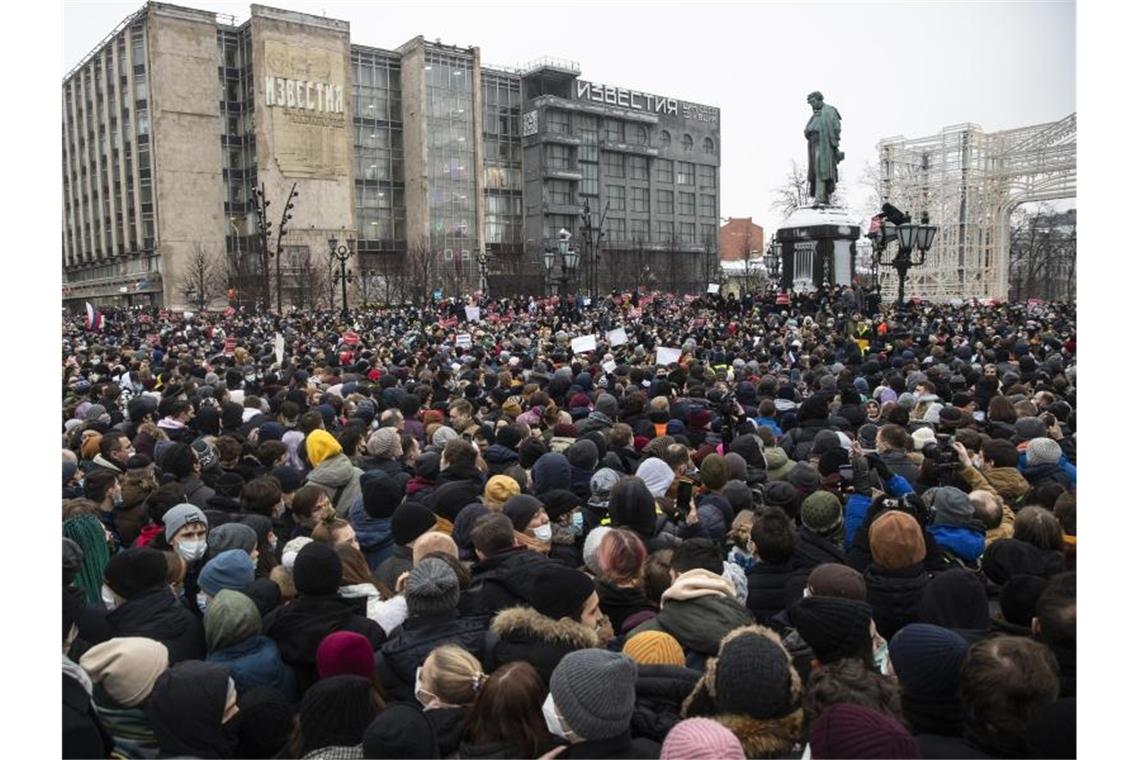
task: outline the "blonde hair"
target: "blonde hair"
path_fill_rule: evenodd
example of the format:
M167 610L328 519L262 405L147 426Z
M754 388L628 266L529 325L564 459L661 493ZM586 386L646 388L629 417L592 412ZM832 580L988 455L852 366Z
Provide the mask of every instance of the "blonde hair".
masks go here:
M467 651L455 645L448 644L436 648L425 660L425 667L430 660L434 672L429 690L444 703L457 706L466 706L472 704L487 677L483 672L478 660Z

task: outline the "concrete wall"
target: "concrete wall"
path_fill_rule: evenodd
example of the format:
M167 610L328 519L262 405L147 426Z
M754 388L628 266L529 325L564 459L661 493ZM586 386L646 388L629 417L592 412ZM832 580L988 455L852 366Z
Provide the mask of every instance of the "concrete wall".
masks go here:
M401 46L401 101L403 129L404 167L407 241L410 250L419 245L430 245L429 211L428 206L428 143L426 129L425 51L422 37L418 37Z
M181 309L186 301L181 282L186 267L197 246L214 255L225 255L221 133L219 105L218 57L214 14L161 5L152 5L147 27L150 80L151 131L156 217L156 245L160 253L164 303Z

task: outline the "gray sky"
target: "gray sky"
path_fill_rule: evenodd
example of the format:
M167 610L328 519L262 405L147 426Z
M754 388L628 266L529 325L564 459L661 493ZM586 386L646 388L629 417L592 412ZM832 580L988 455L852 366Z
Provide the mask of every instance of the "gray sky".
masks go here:
M352 42L391 49L417 35L457 46L479 45L484 62L515 66L546 55L578 61L582 78L720 107L722 116L721 216L752 217L771 235L781 220L770 208L773 187L783 182L792 159L802 162L806 152L802 131L811 113L805 95L818 88L843 116L841 177L852 209L861 210L867 194L858 182L865 163L876 161L876 142L891 135L915 137L936 133L946 126L971 121L990 131L1056 120L1076 110L1075 6L1074 2L720 3L621 2L589 3L526 2L522 3L280 2L266 4L350 21ZM75 2L63 2L64 38L62 76L142 2ZM248 19L249 3L202 1L179 3Z

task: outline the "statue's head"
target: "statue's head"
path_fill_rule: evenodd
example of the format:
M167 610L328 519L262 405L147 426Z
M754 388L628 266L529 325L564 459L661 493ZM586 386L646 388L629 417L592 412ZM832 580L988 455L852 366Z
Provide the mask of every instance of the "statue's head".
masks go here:
M807 96L807 102L814 108L818 108L822 104L824 99L822 95L819 91L814 91Z

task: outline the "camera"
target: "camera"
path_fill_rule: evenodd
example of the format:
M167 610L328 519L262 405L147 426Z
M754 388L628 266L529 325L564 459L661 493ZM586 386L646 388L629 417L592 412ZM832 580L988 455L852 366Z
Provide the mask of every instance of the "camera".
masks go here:
M960 465L957 454L951 446L951 436L947 434L936 434L936 441L923 446L922 453L925 461L930 463L938 471L956 471Z

